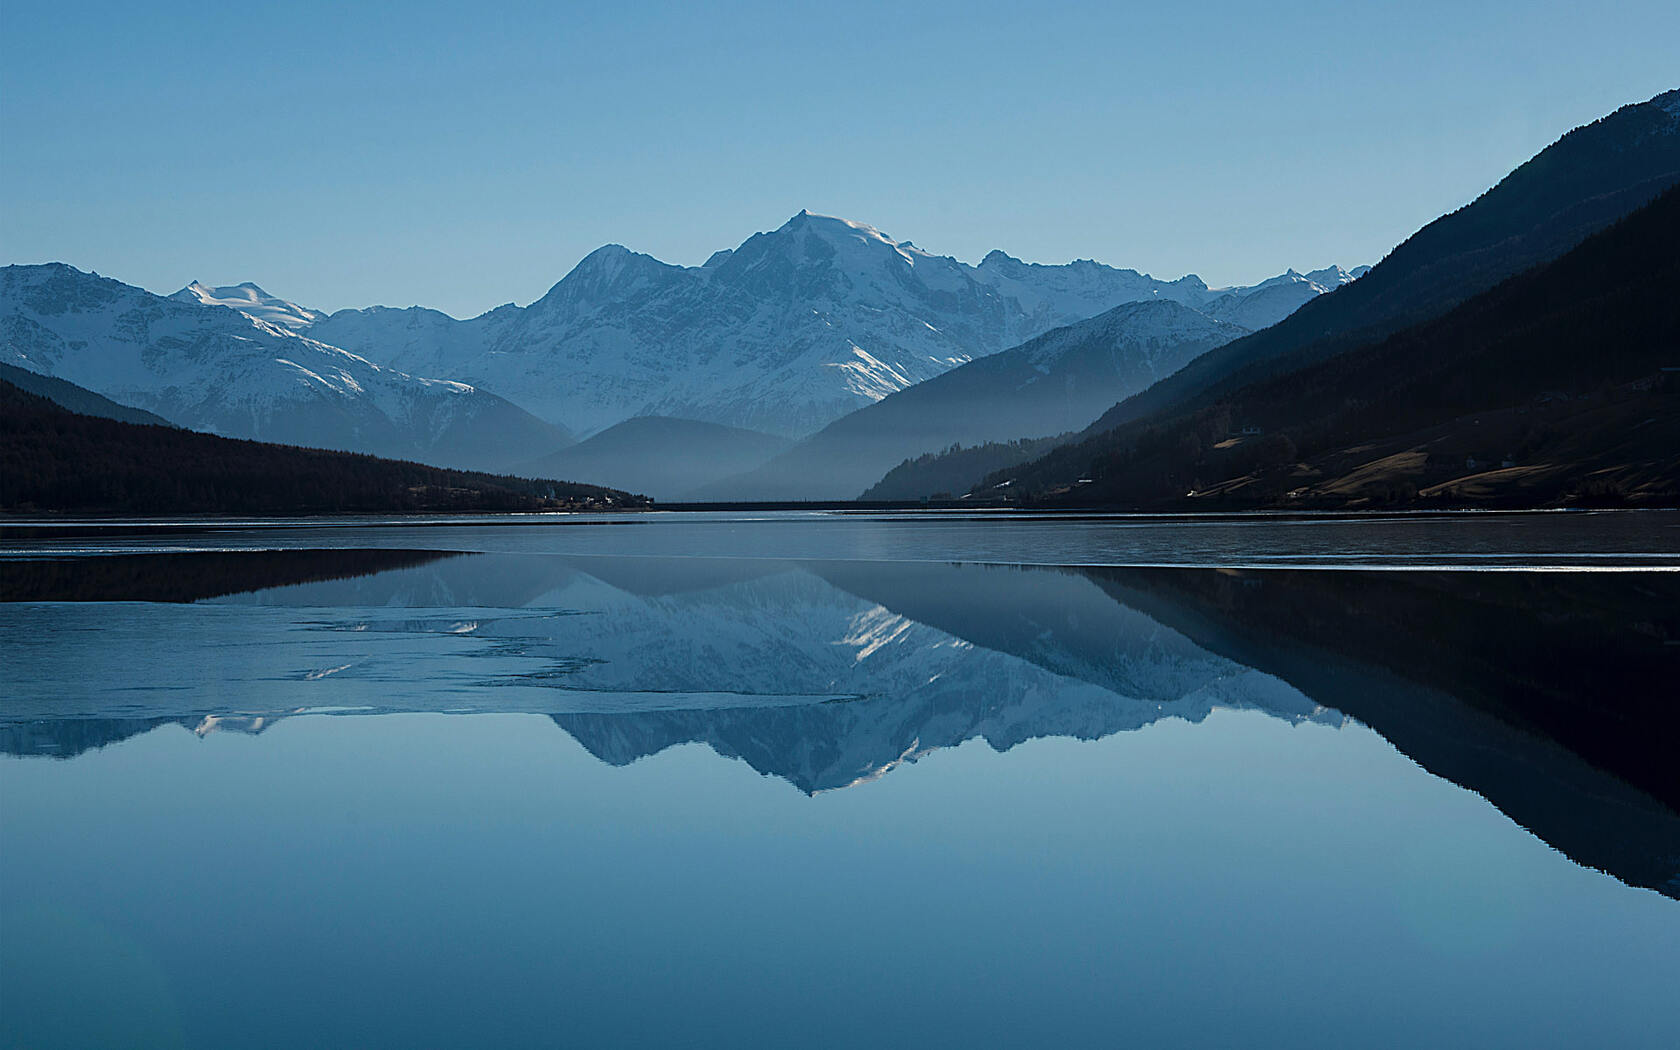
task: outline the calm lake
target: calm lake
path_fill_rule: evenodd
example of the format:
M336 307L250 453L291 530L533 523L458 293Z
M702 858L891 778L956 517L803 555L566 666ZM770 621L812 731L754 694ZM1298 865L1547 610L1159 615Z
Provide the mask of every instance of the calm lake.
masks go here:
M1344 518L1196 519L959 514L658 514L414 521L173 522L4 526L0 553L0 1047L1109 1046L1674 1047L1680 1019L1680 512Z

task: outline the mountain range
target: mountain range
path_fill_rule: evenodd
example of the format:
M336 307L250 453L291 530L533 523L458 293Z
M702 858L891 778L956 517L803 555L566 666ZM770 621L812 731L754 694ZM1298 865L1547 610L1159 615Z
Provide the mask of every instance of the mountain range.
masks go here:
M1165 298L1257 324L1276 321L1304 301L1358 275L1332 267L1306 276L1292 272L1252 287L1213 290L1193 276L1167 281L1085 260L1059 266L1028 264L994 250L976 267L930 253L860 223L802 212L780 227L713 255L703 267L677 267L614 244L598 249L529 307L505 306L464 322L423 309L340 311L309 326L311 336L415 374L447 376L503 393L538 415L587 434L636 415L687 418L800 438L843 415L965 363L1127 302Z
M1371 486L1330 484L1368 464L1299 457L1309 390L1327 396L1325 364L1354 353L1358 374L1335 380L1342 407L1381 403L1381 388L1433 376L1411 390L1407 435L1457 426L1446 412L1515 411L1515 386L1484 404L1430 399L1443 374L1423 328L1460 309L1486 312L1503 283L1557 261L1680 182L1680 91L1669 92L1567 133L1473 202L1423 227L1372 269L1292 271L1255 285L1214 290L1194 276L1167 281L1085 260L1051 267L993 251L971 266L858 223L804 212L693 267L674 266L614 244L591 253L539 300L461 321L427 308L318 311L269 294L256 284L190 285L166 298L57 263L0 271L0 363L73 383L110 400L194 430L478 469L580 470L597 483L646 488L662 498L733 500L851 499L863 492L932 496L929 490L1146 506L1208 492L1271 504L1302 491L1365 499ZM1545 302L1505 294L1500 320L1457 328L1460 349L1498 377L1524 372L1520 347L1506 346L1496 366L1483 352L1491 332L1530 331L1539 312L1591 339L1610 331L1598 310L1618 290L1577 265L1578 285L1553 280ZM1442 465L1461 452L1467 478L1487 458L1517 467L1515 450L1459 435L1430 446L1387 447L1403 435L1348 434L1345 448L1437 457L1417 490L1468 492ZM1561 450L1546 499L1602 483L1661 499L1669 483L1647 471L1619 479L1556 480L1597 461L1581 441L1603 443L1620 425L1608 417L1565 424L1595 434ZM1666 338L1651 295L1662 282L1624 269L1622 281L1641 317L1617 338ZM1296 472L1306 484L1248 486L1254 472ZM1552 363L1559 360L1541 332L1525 345ZM602 436L600 444L568 454L574 434ZM1634 456L1655 463L1668 455L1660 441ZM1540 449L1518 429L1497 443ZM1396 493L1394 470L1381 469L1378 489Z
M119 403L144 410L185 428L226 436L364 453L471 469L505 467L510 449L551 450L571 443L570 434L499 397L464 383L419 377L389 368L243 311L168 298L62 264L0 268L0 362L71 382Z
M1128 302L1172 302L1245 326L1268 324L1362 273L1332 267L1303 274L1291 271L1253 286L1213 289L1194 276L1167 281L1085 260L1058 266L1025 263L997 250L973 266L892 239L864 224L802 212L783 226L713 255L704 266L679 268L613 244L591 253L537 302L459 320L425 308L318 311L270 294L253 282L217 287L194 281L167 298L61 264L8 267L0 279L0 362L65 380L188 428L237 437L365 452L465 468L506 470L569 446L573 429L587 435L639 417L682 419L768 435L755 441L768 457L779 438L800 438L853 411L969 362ZM690 430L699 441L688 459L709 465L687 481L689 489L754 466L721 433ZM876 479L862 476L841 486L849 497ZM903 446L882 467L929 449ZM672 496L683 479L654 486Z

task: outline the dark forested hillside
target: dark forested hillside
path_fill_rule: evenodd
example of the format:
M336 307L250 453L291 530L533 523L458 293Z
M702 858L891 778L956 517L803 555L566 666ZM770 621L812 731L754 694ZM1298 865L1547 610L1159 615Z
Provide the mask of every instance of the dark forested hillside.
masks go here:
M1282 322L1206 354L1168 378L1109 410L1085 432L1093 435L1135 420L1206 406L1233 389L1341 353L1433 317L1510 276L1560 256L1592 234L1648 202L1680 180L1680 89L1625 107L1589 125L1574 129L1504 178L1475 201L1432 222L1407 239L1362 278L1310 302Z
M1232 391L1206 407L1129 424L1057 450L1036 463L988 479L1043 500L1133 506L1345 506L1389 503L1529 505L1615 503L1668 504L1680 497L1680 261L1680 189L1674 189L1554 262L1517 276L1439 318L1337 357Z
M1050 437L952 447L905 460L859 497L862 501L944 499L967 492L981 479L992 473L1036 459L1069 439L1070 434Z
M5 381L27 392L46 399L72 412L139 424L174 426L168 420L144 410L121 404L103 396L59 378L39 374L0 361L0 381Z
M635 506L646 502L639 497L596 486L463 472L362 455L231 439L155 425L141 425L74 413L8 382L0 381L0 509L11 512L292 514L299 513L451 511L502 511Z

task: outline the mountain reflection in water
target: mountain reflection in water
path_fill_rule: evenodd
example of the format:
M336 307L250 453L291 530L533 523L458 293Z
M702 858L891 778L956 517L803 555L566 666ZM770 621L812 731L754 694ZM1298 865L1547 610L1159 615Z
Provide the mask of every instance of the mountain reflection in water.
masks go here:
M1365 722L1424 768L1476 792L1573 860L1680 897L1680 790L1670 762L1679 719L1668 684L1680 668L1680 578L1671 573L1455 573L1011 567L950 564L587 557L335 549L136 555L5 563L0 623L9 635L8 699L0 709L0 751L68 758L162 725L256 733L297 711L542 712L602 761L621 766L681 743L699 742L809 793L846 788L975 737L1002 751L1039 736L1095 739L1174 717L1197 724L1216 708L1249 708L1286 721Z

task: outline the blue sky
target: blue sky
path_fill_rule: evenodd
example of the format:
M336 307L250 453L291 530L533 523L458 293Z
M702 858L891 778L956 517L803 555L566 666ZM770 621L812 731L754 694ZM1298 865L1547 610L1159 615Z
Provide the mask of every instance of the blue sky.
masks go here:
M871 223L898 238L973 262L995 246L1033 262L1091 258L1172 278L1195 271L1213 284L1252 281L1287 268L1372 262L1422 223L1467 201L1568 128L1680 84L1680 4L1626 0L1609 7L1574 3L1245 4L791 3L429 4L248 3L216 6L58 1L0 8L0 257L9 263L61 260L156 290L247 280L315 308L425 303L459 315L537 298L593 247L616 241L674 263L694 264L806 208Z

